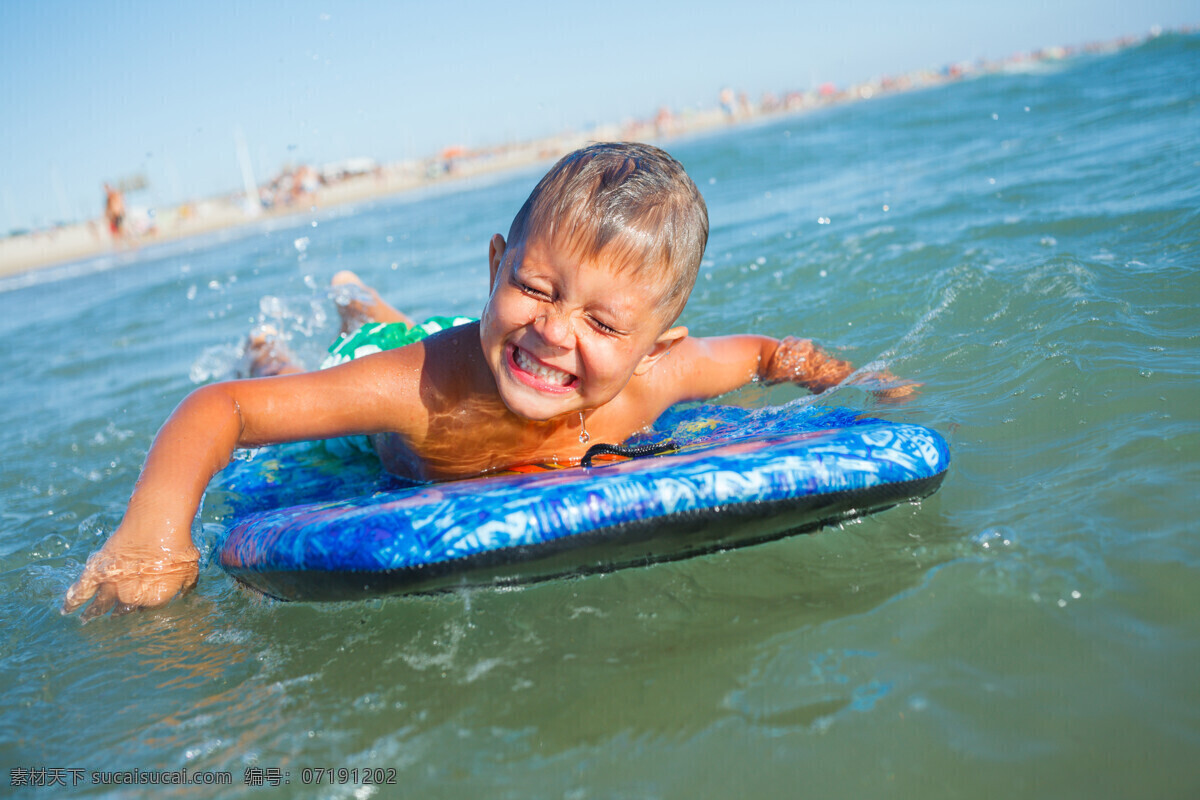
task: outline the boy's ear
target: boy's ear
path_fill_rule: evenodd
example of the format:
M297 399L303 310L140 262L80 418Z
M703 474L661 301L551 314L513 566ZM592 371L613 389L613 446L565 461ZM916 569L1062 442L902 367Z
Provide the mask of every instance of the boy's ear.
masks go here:
M489 243L489 295L494 288L495 281L506 249L506 243L504 237L499 234L494 234Z
M642 375L647 372L676 345L688 336L688 329L684 326L676 326L669 329L658 338L650 351L639 363L634 371L634 375Z

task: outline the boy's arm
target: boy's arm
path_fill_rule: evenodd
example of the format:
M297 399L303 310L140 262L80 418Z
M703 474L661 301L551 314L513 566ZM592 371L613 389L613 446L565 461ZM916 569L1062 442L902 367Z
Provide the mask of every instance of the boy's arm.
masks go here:
M280 442L384 431L411 432L420 425L421 415L417 399L414 370L400 368L398 350L384 356L365 359L322 372L214 384L197 389L182 402L157 434L120 525L101 549L89 559L82 575L67 593L62 612L70 613L96 597L84 615L86 620L115 608L120 611L161 605L196 585L199 555L191 541L191 526L210 478L227 464L235 448Z
M846 380L854 371L849 362L831 356L812 341L789 336L781 340L759 335L736 335L723 337L700 338L690 337L681 341L661 363L667 367L676 395L674 402L711 398L734 390L756 380L769 384L789 382L802 386L814 393L820 393ZM894 399L910 394L916 386L912 384L897 384L873 390L882 399ZM870 377L886 384L897 380L890 373L882 372Z

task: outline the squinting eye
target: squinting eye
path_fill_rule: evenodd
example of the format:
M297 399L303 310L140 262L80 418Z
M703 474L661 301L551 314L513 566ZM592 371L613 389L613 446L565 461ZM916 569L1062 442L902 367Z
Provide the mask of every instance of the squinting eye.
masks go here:
M607 325L592 316L590 320L595 327L602 332L608 334L618 334L617 330Z
M517 282L516 284L518 289L524 293L540 297L544 297L549 296L544 292L540 291L526 284Z

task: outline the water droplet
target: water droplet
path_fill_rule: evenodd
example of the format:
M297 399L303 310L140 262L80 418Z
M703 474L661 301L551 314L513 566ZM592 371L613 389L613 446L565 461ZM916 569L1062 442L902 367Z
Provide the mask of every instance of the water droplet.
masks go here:
M583 412L581 410L580 415L580 422L581 428L579 438L580 443L586 445L590 440L590 435L586 430Z

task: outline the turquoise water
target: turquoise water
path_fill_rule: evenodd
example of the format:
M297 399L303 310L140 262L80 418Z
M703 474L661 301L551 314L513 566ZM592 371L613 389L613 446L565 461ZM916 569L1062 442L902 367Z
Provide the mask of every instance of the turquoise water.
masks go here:
M210 563L195 594L162 610L86 624L57 610L84 559L114 527L158 424L196 383L228 375L247 327L266 318L286 329L299 353L313 361L333 332L333 308L320 288L337 269L354 268L414 314L479 312L485 294L487 236L505 229L540 170L198 241L146 249L0 282L0 352L6 372L0 409L0 611L2 615L0 767L229 770L235 785L222 796L264 796L243 781L247 767L285 770L291 781L279 794L372 797L357 784L302 786L304 768L393 768L407 796L568 797L880 796L895 797L1194 797L1200 790L1200 543L1195 536L1200 455L1200 81L1200 37L1168 35L1126 51L1069 60L667 144L705 192L713 224L708 256L684 321L699 335L743 331L814 336L858 364L878 362L925 385L912 403L879 408L858 388L836 389L831 401L940 429L956 459L937 495L834 530L687 561L523 588L331 605L281 604L250 598ZM799 394L788 387L742 392L733 403L782 402ZM226 521L206 509L196 539L208 550ZM57 796L121 793L84 783ZM208 796L211 788L187 787L175 796Z

